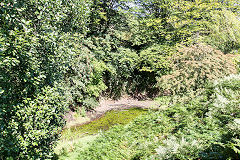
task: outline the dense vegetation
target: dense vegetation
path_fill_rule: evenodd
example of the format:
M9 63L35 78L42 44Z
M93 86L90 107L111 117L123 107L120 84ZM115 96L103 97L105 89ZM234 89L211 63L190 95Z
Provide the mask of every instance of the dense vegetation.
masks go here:
M240 146L239 145L239 124L240 112L239 107L240 101L239 99L240 75L231 75L215 82L209 86L205 93L197 98L180 103L180 102L170 105L166 110L155 112L149 112L149 114L141 116L127 126L117 126L102 135L94 141L90 147L79 153L78 159L152 159L234 159L239 159Z
M183 0L73 0L69 1L59 0L3 0L0 4L0 120L0 159L50 159L54 157L53 149L63 127L65 123L63 117L68 109L75 111L80 109L90 110L97 106L100 97L105 96L117 99L124 93L139 99L152 98L159 96L170 96L171 101L167 110L150 114L141 117L126 127L116 127L101 137L91 146L79 155L79 159L132 159L188 159L211 159L239 158L239 76L234 76L239 70L240 61L238 56L240 47L239 2L234 0L197 0L193 1ZM105 148L101 152L98 147Z

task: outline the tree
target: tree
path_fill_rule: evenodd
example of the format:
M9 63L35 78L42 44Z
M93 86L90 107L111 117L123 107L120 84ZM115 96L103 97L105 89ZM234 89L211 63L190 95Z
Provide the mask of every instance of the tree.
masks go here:
M81 26L86 19L80 17L86 15L86 8L82 10L80 3L85 1L72 1L72 5L63 1L52 1L48 0L34 1L9 1L7 0L0 3L1 7L0 30L0 114L0 123L1 127L0 138L0 158L5 159L9 157L16 159L44 159L53 157L53 148L55 143L59 137L59 133L64 125L63 115L66 110L66 106L64 97L64 93L58 83L62 81L67 70L66 64L68 63L68 58L75 55L65 52L60 52L59 48L63 47L59 41L63 40L67 31L77 31L85 34L85 27ZM81 15L76 17L75 21L71 21L70 27L68 21L72 15ZM74 4L79 9L73 9Z

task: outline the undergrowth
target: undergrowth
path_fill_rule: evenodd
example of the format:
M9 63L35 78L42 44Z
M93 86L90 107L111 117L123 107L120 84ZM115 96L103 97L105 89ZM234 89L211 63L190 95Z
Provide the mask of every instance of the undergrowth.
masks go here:
M88 143L94 141L91 139L95 139L99 134L98 133L108 129L116 125L125 125L134 119L139 115L147 113L148 109L134 108L130 108L132 109L124 110L113 110L108 112L103 116L98 119L92 121L79 126L76 125L72 127L68 128L67 128L62 132L62 136L56 148L55 149L55 153L59 155L60 155L60 159L64 159L64 157L68 157L68 156L72 157L69 159L76 159L72 156L75 156L77 151L82 150Z
M239 159L240 147L240 137L239 133L240 123L240 97L240 75L232 75L215 82L209 86L203 94L190 101L173 104L169 103L169 108L161 111L150 111L147 115L143 115L139 117L132 122L125 126L119 125L102 134L88 147L78 153L78 159L83 160L120 159L130 159L134 160L141 159Z

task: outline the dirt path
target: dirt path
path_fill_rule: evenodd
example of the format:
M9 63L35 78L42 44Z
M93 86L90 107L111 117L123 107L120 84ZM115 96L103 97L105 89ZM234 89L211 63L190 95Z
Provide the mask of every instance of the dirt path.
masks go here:
M157 103L151 100L142 101L138 101L138 100L127 97L124 97L118 100L114 100L104 99L100 100L100 105L94 110L97 112L105 112L114 109L124 109L125 107L130 108L128 107L132 107L149 108L154 107L158 104Z
M95 108L93 112L89 112L88 115L91 118L95 118L99 116L97 115L101 115L108 111L113 110L126 109L135 107L142 108L150 108L157 107L157 103L151 100L140 101L135 99L133 99L129 97L122 97L122 98L118 100L102 99L100 101L100 105L96 108Z
M121 99L117 100L105 99L101 99L100 102L99 106L97 107L92 111L86 113L87 116L85 117L77 117L73 115L77 114L73 112L69 112L65 117L65 118L67 121L66 129L73 126L82 124L100 117L101 116L108 111L112 110L116 110L127 109L135 107L144 108L155 108L158 106L157 102L150 100L141 101L127 97L122 97Z

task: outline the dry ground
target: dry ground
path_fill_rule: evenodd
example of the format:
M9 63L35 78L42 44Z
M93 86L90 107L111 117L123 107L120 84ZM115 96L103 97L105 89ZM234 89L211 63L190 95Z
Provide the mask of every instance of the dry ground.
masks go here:
M135 107L142 108L146 108L153 109L158 107L158 103L152 100L148 100L140 101L127 96L124 97L120 98L119 100L115 100L102 98L98 107L97 107L92 111L87 112L85 117L80 116L75 112L70 111L70 112L66 114L65 118L67 121L66 129L73 126L78 125L85 123L86 123L101 116L106 112L112 110L116 110L127 109Z

